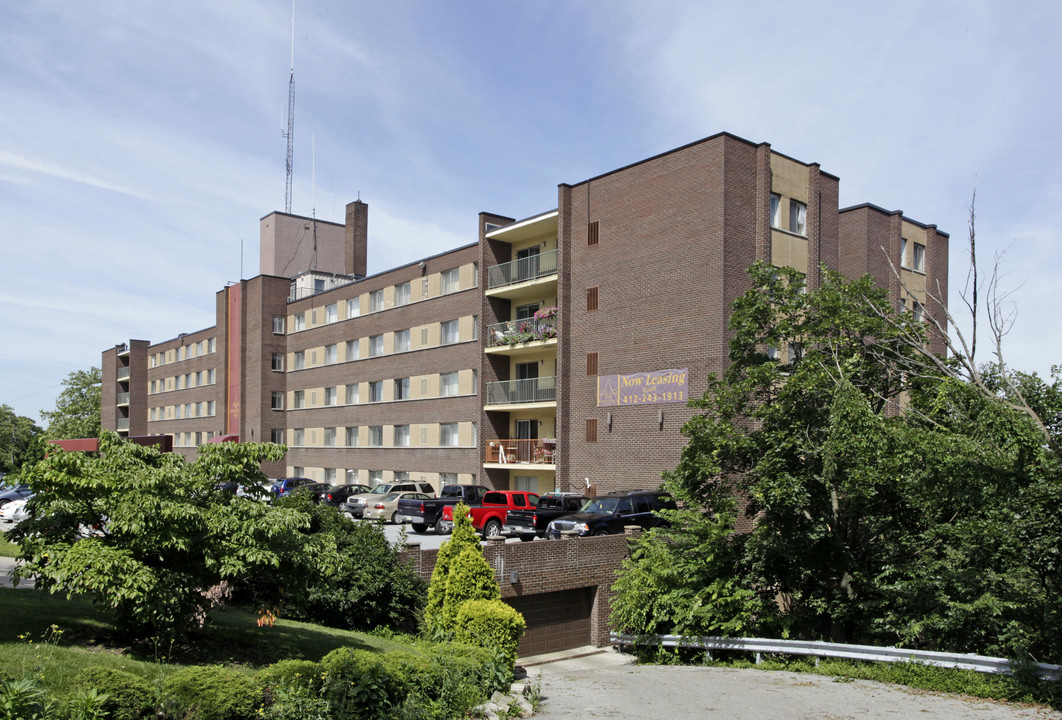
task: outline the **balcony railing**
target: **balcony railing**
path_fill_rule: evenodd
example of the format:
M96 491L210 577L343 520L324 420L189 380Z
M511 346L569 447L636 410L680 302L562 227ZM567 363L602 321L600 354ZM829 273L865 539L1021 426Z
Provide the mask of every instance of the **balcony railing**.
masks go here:
M498 464L555 464L557 444L555 439L500 439L488 442L486 450L486 462Z
M509 346L528 342L555 339L557 335L557 325L555 317L541 319L529 318L492 324L487 326L487 347Z
M117 380L125 380L129 379L130 375L130 367L126 366L124 367L119 367L117 370Z
M546 402L556 402L556 376L520 380L493 382L487 383L486 394L486 405L503 405Z
M127 391L123 393L118 393L116 403L118 405L129 405L129 399L130 395Z
M120 431L128 431L130 422L128 418L118 418L116 422L116 429Z
M557 250L552 250L488 268L488 289L495 289L548 276L557 274Z

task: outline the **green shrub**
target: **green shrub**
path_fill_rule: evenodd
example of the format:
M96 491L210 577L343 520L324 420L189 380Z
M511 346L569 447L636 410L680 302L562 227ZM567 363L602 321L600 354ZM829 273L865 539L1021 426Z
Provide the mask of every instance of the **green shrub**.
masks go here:
M0 720L32 720L43 719L45 715L45 692L31 679L13 680L0 676Z
M179 670L166 678L163 685L162 702L165 716L182 720L253 720L261 700L261 693L255 682L247 676L235 670L218 666L193 666Z
M455 640L496 650L505 656L510 676L515 668L519 642L525 631L526 623L522 615L516 610L499 599L470 600L463 603L457 613L455 625Z
M281 688L298 692L315 693L319 692L321 687L321 670L317 663L307 660L288 659L279 661L258 671L255 678L263 689L276 689Z
M500 589L494 578L494 572L483 556L481 550L478 546L463 550L452 563L446 587L446 593L441 614L442 620L446 627L453 629L459 610L464 603L471 600L500 600Z
M320 666L324 677L323 694L330 704L333 715L338 720L355 720L386 717L392 707L404 701L408 688L408 677L399 658L393 657L404 653L389 653L385 655L344 647L331 652L322 659Z
M150 715L155 705L155 693L151 685L141 677L127 671L99 666L93 666L80 670L75 679L75 687L86 690L94 689L107 695L102 705L108 717L114 720L138 720Z
M481 553L479 538L472 525L466 504L460 503L453 509L454 527L450 538L442 544L438 552L428 589L428 595L422 618L422 633L430 638L450 631L449 624L445 622L443 611L451 566L455 559L466 549L473 549Z

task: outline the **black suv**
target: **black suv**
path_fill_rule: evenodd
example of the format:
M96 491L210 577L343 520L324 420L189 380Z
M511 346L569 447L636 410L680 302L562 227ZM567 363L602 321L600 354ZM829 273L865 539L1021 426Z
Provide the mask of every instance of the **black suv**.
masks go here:
M676 504L670 494L660 491L638 490L612 493L592 499L577 513L563 516L549 523L545 534L546 538L556 539L561 537L562 532L572 530L581 536L615 534L622 533L625 525L636 525L647 528L664 524L662 520L653 514L655 510L668 509L676 509Z

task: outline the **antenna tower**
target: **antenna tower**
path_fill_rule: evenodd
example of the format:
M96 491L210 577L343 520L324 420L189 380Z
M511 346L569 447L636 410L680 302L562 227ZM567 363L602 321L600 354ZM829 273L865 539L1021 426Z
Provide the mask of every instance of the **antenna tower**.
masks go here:
M287 125L287 131L282 133L287 141L286 170L285 212L291 215L292 205L293 152L294 113L295 105L294 53L294 40L295 2L292 0L291 47L291 67L289 81L288 116Z

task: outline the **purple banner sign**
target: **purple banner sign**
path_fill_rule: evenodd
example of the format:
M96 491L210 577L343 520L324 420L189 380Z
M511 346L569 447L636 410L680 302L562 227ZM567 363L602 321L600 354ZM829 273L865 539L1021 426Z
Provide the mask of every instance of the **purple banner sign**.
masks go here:
M672 403L685 403L689 400L688 383L688 368L622 375L598 376L598 407L626 405Z

